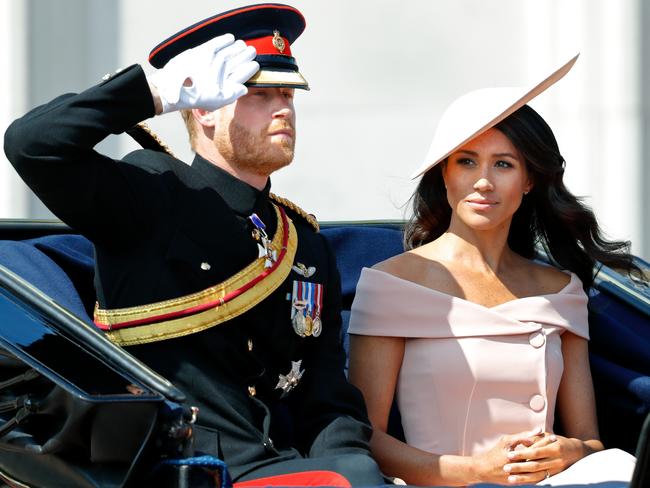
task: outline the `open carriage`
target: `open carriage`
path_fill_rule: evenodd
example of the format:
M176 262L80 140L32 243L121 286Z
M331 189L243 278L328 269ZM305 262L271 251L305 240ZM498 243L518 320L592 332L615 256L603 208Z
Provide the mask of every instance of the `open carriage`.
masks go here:
M220 470L223 484L228 484L227 469L217 459L194 458L191 441L193 410L185 404L183 392L106 339L90 320L94 304L92 244L85 238L75 234L61 222L0 220L0 478L11 486L54 486L89 487L149 486L155 481L157 486L203 486L197 466ZM619 447L635 454L638 442L641 454L633 486L650 486L644 439L639 442L642 425L650 409L650 292L610 269L601 268L589 300L591 338L590 351L602 440L609 447ZM400 223L326 223L321 230L335 251L342 280L345 324L361 269L402 251ZM399 432L399 416L394 417L393 428Z

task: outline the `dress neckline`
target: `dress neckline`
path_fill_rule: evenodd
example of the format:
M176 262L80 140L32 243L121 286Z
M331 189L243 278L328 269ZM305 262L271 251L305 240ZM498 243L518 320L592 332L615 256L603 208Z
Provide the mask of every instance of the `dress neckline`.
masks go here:
M427 291L439 296L458 301L487 310L493 310L525 300L529 299L538 298L549 297L566 294L567 290L571 288L577 278L574 272L559 270L570 276L570 280L566 285L556 292L515 298L498 304L493 306L487 306L453 295L446 293L394 275L377 269L365 267L363 271L369 271L378 273L422 290Z

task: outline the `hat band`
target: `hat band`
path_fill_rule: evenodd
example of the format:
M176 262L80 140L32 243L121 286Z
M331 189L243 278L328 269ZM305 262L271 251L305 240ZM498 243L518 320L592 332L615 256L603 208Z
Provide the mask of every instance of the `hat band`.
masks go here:
M268 55L262 54L256 56L255 60L259 63L261 69L276 69L283 70L298 71L298 66L293 57L289 56L273 55Z
M288 39L280 36L266 36L261 38L249 39L245 39L244 42L249 46L255 47L258 55L269 54L275 55L290 56L292 55ZM278 46L278 45L282 47L282 51Z

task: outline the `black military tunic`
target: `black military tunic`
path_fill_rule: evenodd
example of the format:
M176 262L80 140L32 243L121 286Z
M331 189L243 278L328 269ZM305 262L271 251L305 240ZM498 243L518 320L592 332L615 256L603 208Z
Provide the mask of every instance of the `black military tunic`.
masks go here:
M260 192L197 156L191 167L163 152L137 150L118 162L98 153L92 148L109 134L122 132L155 113L146 79L140 67L134 66L79 94L64 95L14 121L5 135L5 153L24 180L57 216L94 242L96 254L96 290L100 307L107 309L130 307L188 295L223 281L259 257L248 216L255 212L266 225L270 237L278 225L267 187ZM235 479L258 467L286 459L357 454L367 455L370 431L361 394L344 379L344 355L340 338L340 284L335 262L324 238L299 214L287 209L298 234L298 247L294 261L316 270L310 277L293 270L281 286L254 308L227 322L188 336L129 347L129 351L185 391L191 405L199 406L197 448L225 459ZM322 332L319 337L301 337L294 332L291 321L292 288L294 280L323 284ZM285 397L277 387L280 376L288 374L294 361L300 361L304 374L298 386Z

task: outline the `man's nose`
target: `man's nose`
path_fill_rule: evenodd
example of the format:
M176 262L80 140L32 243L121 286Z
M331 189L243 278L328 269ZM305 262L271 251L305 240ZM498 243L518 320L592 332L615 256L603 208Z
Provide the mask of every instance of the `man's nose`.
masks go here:
M273 118L287 118L291 117L294 112L292 101L286 97L281 92L274 97Z
M293 108L284 97L282 103L280 103L274 108L273 115L274 118L290 118L293 113Z
M275 118L288 118L290 117L292 113L292 109L287 106L276 109L273 114L274 119Z

